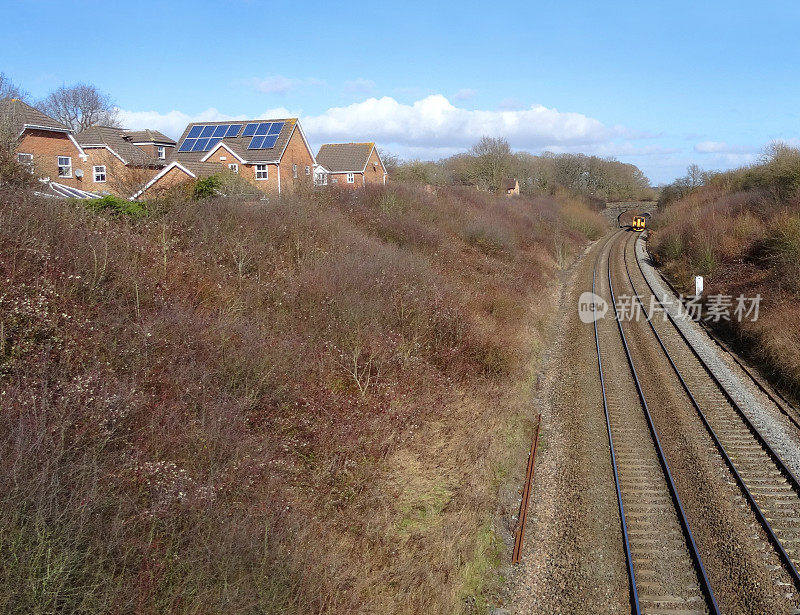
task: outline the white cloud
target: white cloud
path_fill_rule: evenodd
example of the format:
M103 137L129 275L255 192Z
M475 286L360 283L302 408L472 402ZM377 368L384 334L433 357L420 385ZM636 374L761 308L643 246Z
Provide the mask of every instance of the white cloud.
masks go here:
M470 100L475 97L477 93L475 89L464 88L456 92L453 97L455 101L461 101Z
M193 115L176 110L165 112L120 110L120 118L125 126L132 129L153 128L177 138L189 122L257 119L261 118L301 116L302 125L308 138L315 144L333 141L374 141L404 156L434 158L451 155L472 145L485 135L507 138L513 149L564 151L580 151L602 155L648 155L648 147L634 148L626 139L641 137L620 126L608 127L598 120L579 113L564 112L538 105L518 110L469 110L454 105L443 95L436 94L425 97L411 104L403 104L391 97L371 98L347 106L331 108L321 114L306 116L282 107L267 110L254 117L243 115L228 115L213 107Z
M694 146L694 151L701 153L716 153L728 151L730 146L726 143L722 142L708 141L705 141L698 143Z
M716 154L749 154L753 152L752 148L741 146L733 146L725 142L711 141L704 141L694 145L694 151L699 153Z
M392 97L372 98L343 107L330 108L320 115L303 117L302 122L307 135L316 142L364 140L376 141L386 145L392 144L411 148L435 150L469 147L484 135L506 137L513 148L534 150L569 145L581 146L608 141L615 137L632 137L631 133L621 127L609 127L597 120L579 113L563 112L538 105L526 109L511 111L468 110L454 106L445 96L438 94L428 96L409 105L400 103Z
M343 88L344 92L351 95L355 94L366 95L372 93L375 88L375 84L372 80L361 78L357 78L345 82Z

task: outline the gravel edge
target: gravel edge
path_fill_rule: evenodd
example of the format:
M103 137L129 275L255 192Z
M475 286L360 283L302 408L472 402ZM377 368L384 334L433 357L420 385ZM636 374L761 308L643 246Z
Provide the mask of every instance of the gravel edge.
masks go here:
M796 476L800 476L800 438L796 428L782 415L772 402L762 403L754 391L755 386L743 371L727 364L720 355L716 345L699 325L693 321L678 317L679 302L676 296L662 282L659 274L652 264L645 242L640 235L636 242L636 256L648 281L659 296L669 298L670 302L667 306L667 311L673 316L678 327L714 375L718 378L726 392L738 404L749 419L761 433L764 438Z

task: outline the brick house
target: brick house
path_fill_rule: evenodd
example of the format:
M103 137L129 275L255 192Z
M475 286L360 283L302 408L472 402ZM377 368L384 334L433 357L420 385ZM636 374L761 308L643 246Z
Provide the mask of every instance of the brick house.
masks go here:
M17 161L30 166L35 175L44 180L55 182L73 188L84 190L91 190L92 183L86 176L86 164L88 157L75 138L71 129L59 122L18 99L2 99L0 103L0 127L4 138L16 140Z
M168 163L134 198L137 198L149 190L155 190L167 183L173 185L180 180L187 181L193 179L192 164L213 164L218 171L226 169L238 174L258 189L268 194L278 194L312 188L315 163L313 155L297 118L240 121L191 123L185 130L178 142L174 156Z
M323 178L320 172L319 176L318 185L324 185L323 180L327 178L327 184L336 184L348 187L363 187L367 185L384 185L388 175L373 141L366 143L352 143L326 144L322 145L316 157L317 163L327 171L327 177Z
M99 125L89 128L76 135L76 139L88 157L87 166L87 185L92 185L93 190L111 192L118 195L127 197L141 188L161 170L166 166L167 160L173 153L176 145L175 141L157 131L148 130L134 131Z

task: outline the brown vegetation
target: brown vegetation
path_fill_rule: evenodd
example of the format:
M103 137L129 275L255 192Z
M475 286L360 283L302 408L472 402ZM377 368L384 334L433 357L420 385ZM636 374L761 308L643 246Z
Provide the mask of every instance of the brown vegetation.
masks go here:
M723 332L734 336L744 350L766 367L769 374L796 394L800 393L800 323L797 318L800 302L800 152L779 144L772 147L760 164L706 177L704 186L686 191L682 199L667 205L656 220L656 231L650 245L670 276L685 290L689 289L693 274L706 276L706 294L762 296L758 321L722 323Z
M151 204L143 217L36 198L21 190L0 192L0 567L0 609L4 612L169 613L418 613L481 612L490 574L503 548L494 521L500 484L521 481L533 413L528 406L531 373L545 320L553 308L546 289L559 263L567 263L590 235L602 233L603 221L580 202L549 198L508 200L473 191L443 190L434 195L401 187L352 192L328 192L270 202L218 199Z

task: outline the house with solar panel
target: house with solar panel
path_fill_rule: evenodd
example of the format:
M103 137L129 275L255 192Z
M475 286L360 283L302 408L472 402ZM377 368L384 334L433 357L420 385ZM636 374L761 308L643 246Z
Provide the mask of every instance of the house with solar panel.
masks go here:
M316 157L318 168L315 178L316 185L328 185L335 184L346 187L364 187L368 185L382 185L386 184L387 173L374 142L366 143L338 143L322 145Z
M312 171L315 165L314 157L297 118L207 123L193 123L188 126L178 141L175 155L169 162L134 198L138 198L150 191L166 188L194 179L205 177L224 170L239 174L244 179L263 192L276 195L314 187Z
M92 186L92 190L100 192L108 192L127 197L142 187L166 166L168 158L172 157L176 142L160 132L152 130L143 130L133 131L100 125L95 125L77 134L76 139L88 157L87 165L88 177L85 183Z

